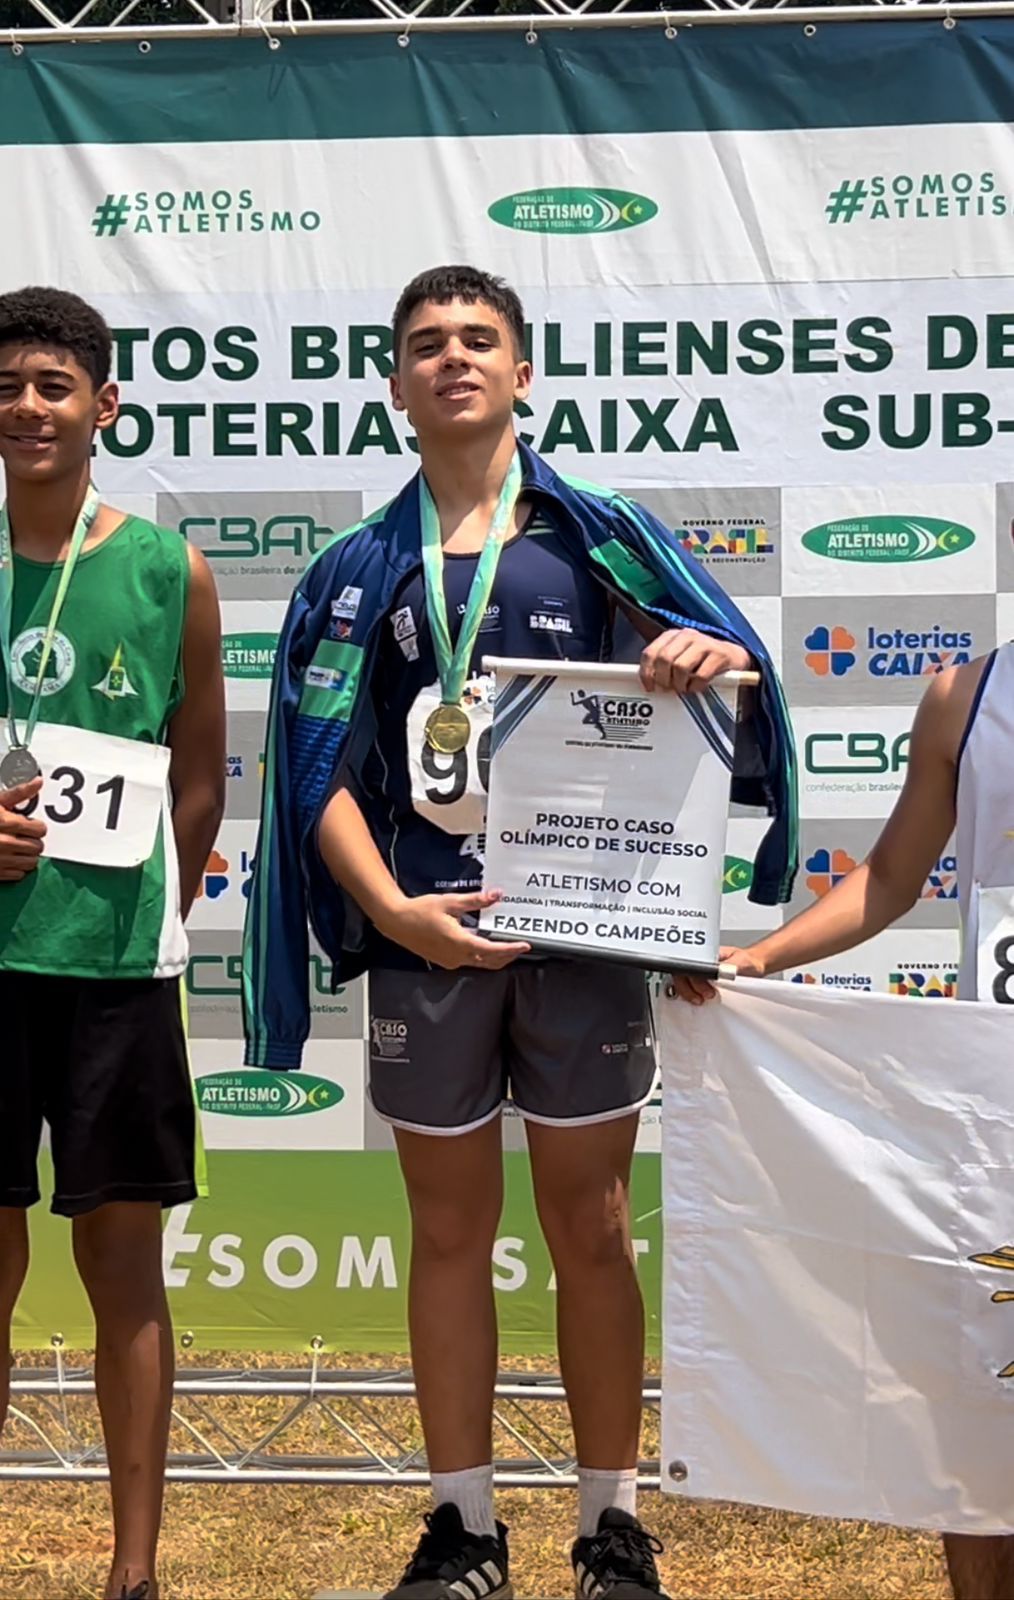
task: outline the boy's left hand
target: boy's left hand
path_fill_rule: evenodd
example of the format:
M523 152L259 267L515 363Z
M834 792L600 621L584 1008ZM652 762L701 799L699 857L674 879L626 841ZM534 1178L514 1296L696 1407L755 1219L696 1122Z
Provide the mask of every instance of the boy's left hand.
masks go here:
M707 687L714 678L729 671L746 671L754 668L754 662L745 648L737 644L719 639L694 629L674 629L662 634L644 649L640 663L640 677L643 688L650 693L657 689L685 693L698 693Z

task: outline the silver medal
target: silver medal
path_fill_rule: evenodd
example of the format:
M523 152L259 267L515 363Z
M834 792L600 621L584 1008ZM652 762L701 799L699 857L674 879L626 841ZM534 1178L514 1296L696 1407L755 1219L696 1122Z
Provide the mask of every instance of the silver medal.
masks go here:
M41 771L38 762L26 746L14 746L0 760L0 785L4 788L14 788L30 782L39 776Z

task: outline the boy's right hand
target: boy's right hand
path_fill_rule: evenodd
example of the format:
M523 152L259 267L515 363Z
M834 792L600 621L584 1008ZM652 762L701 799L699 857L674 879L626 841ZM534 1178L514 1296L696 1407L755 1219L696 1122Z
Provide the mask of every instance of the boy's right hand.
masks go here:
M47 831L45 823L23 816L16 808L25 804L41 791L42 781L40 776L27 783L6 790L0 789L0 882L19 882L36 867L42 851L42 841Z
M694 1005L700 1005L716 997L718 991L713 981L690 974L675 974L666 990L667 997L682 999ZM739 975L750 977L765 977L763 965L748 948L724 947L720 950L719 961L734 966Z
M432 894L405 898L394 908L374 920L382 935L431 963L445 969L499 970L529 951L530 946L523 942L494 942L463 926L460 918L498 903L501 896L497 890L456 894Z

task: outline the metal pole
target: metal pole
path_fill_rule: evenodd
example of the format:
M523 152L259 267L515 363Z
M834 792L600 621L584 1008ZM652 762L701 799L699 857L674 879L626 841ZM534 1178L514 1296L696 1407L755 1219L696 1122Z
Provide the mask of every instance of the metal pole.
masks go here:
M670 30L714 27L797 24L810 28L853 21L885 22L941 21L953 28L959 19L1014 16L1014 0L963 0L953 5L940 0L895 6L852 4L831 7L774 5L768 9L743 9L688 11L613 12L509 14L480 17L463 14L447 17L377 14L371 17L274 21L257 14L256 0L238 0L239 20L177 25L69 26L3 29L3 42L12 46L67 42L152 41L174 39L233 39L239 37L269 37L276 48L288 38L393 33L397 35L449 32L512 32L587 31L613 28ZM231 0L214 0L225 10Z

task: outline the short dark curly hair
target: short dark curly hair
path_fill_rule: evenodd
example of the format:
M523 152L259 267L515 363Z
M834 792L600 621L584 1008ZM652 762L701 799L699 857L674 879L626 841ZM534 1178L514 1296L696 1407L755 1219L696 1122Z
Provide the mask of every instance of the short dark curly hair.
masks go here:
M101 314L76 294L49 287L29 286L0 296L0 346L15 344L36 344L61 350L73 356L90 377L95 388L100 388L109 380L112 358L112 339L110 329Z
M511 331L518 360L523 359L525 350L525 316L520 296L503 279L467 265L451 265L430 269L418 275L401 292L393 317L393 347L395 364L399 360L401 345L407 323L416 309L427 301L444 306L456 298L467 304L485 303L502 317Z

